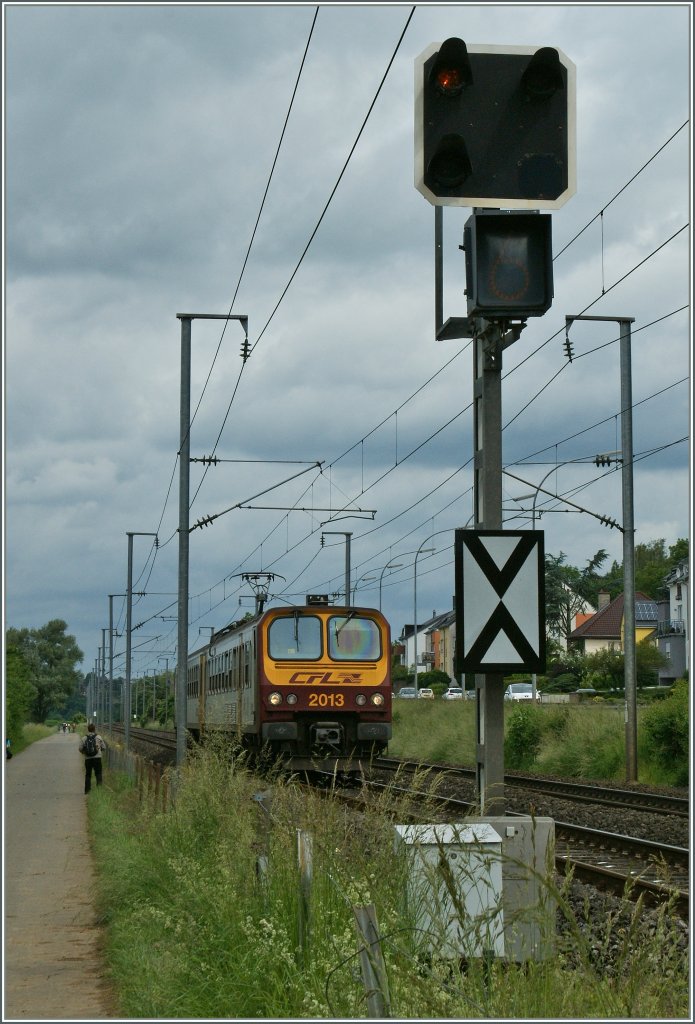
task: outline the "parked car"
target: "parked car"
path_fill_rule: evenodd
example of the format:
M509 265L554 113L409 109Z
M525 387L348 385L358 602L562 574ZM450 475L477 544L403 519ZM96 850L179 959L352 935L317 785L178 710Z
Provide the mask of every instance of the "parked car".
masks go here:
M415 687L403 687L397 692L396 696L402 699L416 699L417 693Z
M518 682L509 684L505 691L504 698L506 700L518 701L533 700L533 688L531 682Z
M442 699L447 700L454 700L463 699L463 689L458 687L452 687L447 689L443 695L442 694Z
M434 699L434 694L432 688L420 688L418 691L418 698L423 699Z

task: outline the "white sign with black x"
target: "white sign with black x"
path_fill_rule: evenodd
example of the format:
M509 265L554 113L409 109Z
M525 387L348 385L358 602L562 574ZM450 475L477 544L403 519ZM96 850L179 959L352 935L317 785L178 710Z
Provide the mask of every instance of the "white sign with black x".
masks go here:
M537 672L545 669L544 548L542 531L456 530L456 572L457 672L509 673L522 671Z

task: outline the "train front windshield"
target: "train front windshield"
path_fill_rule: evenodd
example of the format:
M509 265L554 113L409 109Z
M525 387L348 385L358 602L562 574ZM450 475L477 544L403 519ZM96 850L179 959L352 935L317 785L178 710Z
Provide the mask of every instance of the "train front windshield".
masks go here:
M323 635L322 620L317 616L288 614L274 619L268 626L268 655L275 661L295 661L318 660L327 656L330 660L342 662L357 661L376 662L383 656L381 632L378 623L373 619L352 613L333 615L323 620L327 626L327 640Z
M320 658L322 652L321 631L321 623L318 617L291 615L273 620L268 631L268 645L269 655L273 660L314 659Z
M349 614L345 616L334 616L329 619L328 628L329 657L333 660L340 661L377 661L381 655L381 642L379 628L374 620Z

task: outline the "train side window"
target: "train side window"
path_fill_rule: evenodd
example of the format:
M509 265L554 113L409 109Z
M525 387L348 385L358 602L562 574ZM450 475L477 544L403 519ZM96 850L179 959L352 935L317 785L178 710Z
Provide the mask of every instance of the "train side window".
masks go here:
M302 616L291 613L275 619L270 624L268 630L268 651L269 657L275 660L295 660L318 659L321 655L321 624L319 618L315 616Z
M349 614L345 616L334 616L329 619L328 627L329 647L329 655L333 660L342 661L375 661L381 657L381 638L379 626L373 619L355 616Z

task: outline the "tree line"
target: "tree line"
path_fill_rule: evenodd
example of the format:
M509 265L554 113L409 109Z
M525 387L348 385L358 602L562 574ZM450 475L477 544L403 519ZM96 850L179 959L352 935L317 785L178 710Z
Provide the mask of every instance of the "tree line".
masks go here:
M63 620L55 619L38 628L9 628L6 632L6 685L5 690L6 732L13 745L17 744L25 721L43 723L50 714L59 710L83 683L83 677L76 667L83 659L83 653L78 646L74 636L67 634L68 624Z

